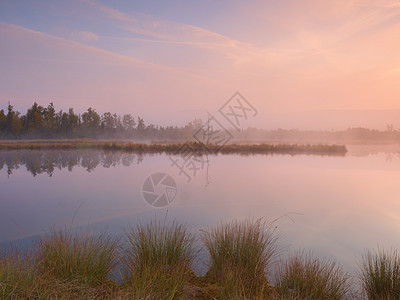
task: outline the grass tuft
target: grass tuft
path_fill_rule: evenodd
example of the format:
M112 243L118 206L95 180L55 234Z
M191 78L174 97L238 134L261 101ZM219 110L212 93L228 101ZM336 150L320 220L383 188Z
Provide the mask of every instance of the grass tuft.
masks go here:
M137 298L150 297L157 299L177 299L182 296L184 287L194 275L192 270L196 252L195 241L193 235L189 233L187 227L176 223L175 221L170 224L162 223L155 220L146 225L140 225L135 228L129 227L124 229L126 239L126 243L124 251L124 274L125 284L133 293Z
M118 256L117 251L119 240L103 233L96 235L88 232L82 233L77 233L52 230L46 235L42 237L36 246L36 266L39 273L43 278L64 282L72 282L81 285L96 287L110 281L108 279L117 263Z
M268 287L268 282L266 274L276 252L276 245L277 237L271 223L268 223L260 219L254 221L249 219L242 221L235 221L225 224L221 224L216 227L203 232L203 240L209 254L209 269L205 277L212 283L216 283L221 287L220 296L224 298L248 297L252 298L262 296L266 291Z
M368 250L363 256L363 260L360 266L359 277L363 288L369 299L400 299L400 256L397 250L387 250L379 249L376 251L372 251Z
M351 285L349 280L349 276L338 267L334 261L323 261L317 258L313 258L311 254L305 255L303 251L289 258L287 262L280 266L276 275L276 290L279 296L286 298L311 299L342 299L347 295L350 290Z

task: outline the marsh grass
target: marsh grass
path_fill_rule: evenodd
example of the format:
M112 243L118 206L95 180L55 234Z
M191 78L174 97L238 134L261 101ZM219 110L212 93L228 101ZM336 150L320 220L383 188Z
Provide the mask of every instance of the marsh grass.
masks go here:
M334 262L320 260L300 252L278 265L273 286L268 280L271 264L276 262L278 236L275 231L274 222L247 219L243 221L234 221L216 226L202 232L205 249L209 254L208 270L205 276L198 276L193 272L195 260L198 256L198 246L194 237L185 226L175 222L170 223L154 221L147 224L134 227L129 226L124 229L124 239L120 241L104 233L96 235L88 232L78 233L70 230L60 231L53 230L42 236L30 251L22 252L15 249L0 253L0 299L183 299L273 299L277 300L332 299L355 299L349 277ZM360 267L360 276L365 292L365 297L361 299L400 299L400 255L395 251L369 251L363 258L363 263ZM114 269L120 276L111 277Z
M344 155L347 151L346 146L336 145L309 145L287 144L248 144L244 145L238 144L230 144L222 146L213 144L209 144L205 145L197 142L191 142L164 144L153 144L133 143L126 140L119 141L117 140L100 140L78 139L76 140L38 140L4 141L0 142L0 149L9 150L68 150L91 149L110 151L119 151L141 153L158 153L179 154L183 149L187 150L190 149L193 154L201 155L210 154L239 154L243 155L260 154L285 154L296 155L300 154L321 155Z
M0 299L16 299L29 297L35 294L35 284L33 278L33 270L29 262L27 254L15 249L11 249L5 252L0 251Z
M193 268L194 259L197 252L194 237L188 230L186 226L179 224L174 221L170 224L164 223L155 220L146 225L139 225L135 228L130 226L124 229L126 241L123 253L124 253L123 265L124 269L123 273L125 285L134 295L140 299L145 296L149 296L155 299L178 299L183 293L183 288L194 277Z
M117 251L119 239L113 238L104 233L96 235L88 232L80 233L76 233L69 231L58 231L53 229L47 234L43 236L35 246L36 257L35 262L38 273L44 278L61 282L71 282L80 285L93 287L102 285L109 281L109 277L117 263L118 255Z
M267 271L276 253L276 242L278 237L272 224L261 219L255 220L247 219L243 221L235 221L228 223L219 225L203 232L203 241L208 252L209 256L209 267L206 277L211 283L216 283L221 287L220 296L224 298L229 297L237 298L246 297L254 298L263 295L268 289Z
M276 274L276 289L278 296L302 299L344 299L351 289L350 277L333 261L325 261L315 258L310 254L305 255L303 251L289 257L287 262L280 265Z
M400 299L400 256L398 250L390 250L378 249L377 251L373 250L369 250L363 255L363 259L358 272L361 283L364 290L369 299Z

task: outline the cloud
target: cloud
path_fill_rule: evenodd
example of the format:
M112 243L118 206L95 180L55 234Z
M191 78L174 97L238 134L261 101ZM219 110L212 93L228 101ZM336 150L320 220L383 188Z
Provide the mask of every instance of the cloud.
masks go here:
M171 71L178 71L180 70L140 60L129 56L123 55L88 45L75 41L33 30L25 27L7 23L0 21L0 34L5 41L7 39L22 38L26 39L26 43L38 47L43 48L38 42L44 39L47 43L47 46L53 46L47 51L39 51L38 49L27 47L19 47L12 52L14 57L18 56L28 58L53 60L56 57L63 61L74 61L82 63L88 63L109 64L112 62L117 65L131 63L157 69L163 69ZM70 55L70 53L74 53L74 51L82 51L83 56L78 56ZM62 46L61 52L51 51L53 47ZM94 60L93 57L98 57L101 56L109 59L101 60ZM93 36L89 32L87 36Z
M129 49L129 42L133 48L136 43L152 45L155 60L162 64L159 53L165 53L166 47L174 46L173 51L183 53L180 61L176 61L173 54L166 56L165 64L174 63L181 64L185 61L184 57L189 55L191 69L197 67L192 64L196 59L193 55L213 61L223 69L232 68L246 73L258 68L257 73L264 72L269 73L283 67L288 72L309 72L316 67L315 72L319 72L323 67L344 71L367 64L364 60L354 58L354 51L359 47L357 43L367 43L371 42L385 32L400 12L397 8L397 1L359 0L318 1L314 0L294 0L285 5L280 3L272 8L276 11L271 11L271 7L266 7L269 3L262 1L253 1L239 5L238 15L229 16L232 20L241 17L243 24L251 23L251 18L268 18L269 23L272 19L275 27L271 29L282 33L282 38L273 44L262 47L209 30L196 26L163 19L152 15L135 12L128 14L106 6L92 0L81 0L112 21L114 25L126 31L125 36L113 37L112 40L119 40L126 43L124 48ZM248 34L260 37L263 33L263 28L254 28L254 30L248 30ZM199 70L203 67L203 59L199 59ZM179 47L188 51L178 51ZM146 53L146 58L152 59ZM289 31L290 37L285 36Z
M86 31L72 31L70 34L70 38L73 40L81 42L90 42L97 41L99 38L99 36L94 33Z
M131 15L128 15L118 10L108 7L97 2L92 0L79 0L83 3L87 4L101 13L106 17L125 24L129 24L129 27L125 28L131 31L142 35L149 36L157 38L168 38L165 35L158 33L152 29L155 23L153 22L147 22L146 25L144 20L146 15L142 15L138 14L138 17L142 20L139 20Z
M175 110L186 109L191 106L201 106L206 102L201 100L213 101L214 97L218 97L218 92L213 92L217 83L210 79L177 68L167 67L146 62L100 49L73 41L49 35L23 27L0 22L0 39L8 46L0 48L0 64L8 71L0 73L0 99L18 100L19 104L26 107L31 104L32 98L42 102L53 100L64 109L74 105L79 112L90 106L96 107L100 111L115 111L119 113L137 111L149 116L156 106L163 115Z
M398 85L400 62L400 46L398 40L400 29L399 11L394 2L362 1L334 1L296 0L277 2L255 1L238 4L237 11L231 11L219 19L224 26L212 24L205 28L136 12L128 13L107 7L92 0L79 0L78 20L90 22L90 27L84 28L85 22L76 22L76 31L61 38L19 26L0 23L0 38L4 46L0 48L0 61L7 71L0 75L1 100L11 95L31 100L33 95L44 97L61 94L64 101L74 101L109 111L130 109L154 115L157 111L165 115L177 110L215 109L237 89L245 95L263 115L272 110L363 108L398 107L400 92ZM275 34L275 39L265 38L266 33ZM237 32L243 26L248 26L243 29L246 37Z
M254 46L254 45L230 38L226 36L200 27L163 19L152 15L133 12L128 15L125 13L103 5L93 0L80 0L84 3L86 3L100 12L106 17L118 22L116 26L120 27L129 32L138 34L152 38L147 40L140 37L141 41L146 41L151 43L169 44L189 46L213 51L230 59L237 64L241 62L259 59L276 61L280 57L285 55L285 51L279 54L275 51ZM128 39L133 37L127 37Z
M98 9L108 16L121 21L128 21L128 20L132 21L132 18L129 17L124 13L115 9L102 5L95 1L91 0L80 0L80 1L88 4Z

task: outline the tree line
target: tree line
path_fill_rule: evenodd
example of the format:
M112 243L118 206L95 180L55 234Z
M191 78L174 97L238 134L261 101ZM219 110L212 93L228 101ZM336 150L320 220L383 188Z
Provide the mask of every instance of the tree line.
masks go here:
M46 107L39 105L36 101L23 116L19 111L15 111L13 106L9 103L7 111L0 110L0 138L5 139L36 138L123 138L146 139L189 139L193 136L194 132L202 126L202 121L197 119L182 127L172 126L163 127L152 124L146 125L144 119L140 117L135 118L130 114L119 115L110 112L106 112L101 115L94 109L90 107L83 114L76 114L73 108L69 108L68 112L56 111L53 102Z
M6 112L1 108L0 113L0 139L64 138L122 138L138 140L193 140L195 134L203 125L202 120L196 119L182 127L170 126L165 127L152 124L146 124L142 117L134 117L130 114L119 115L110 112L106 112L100 115L96 110L90 107L83 114L77 114L72 107L66 113L61 110L57 112L52 102L46 108L35 102L24 115L16 111L10 103ZM249 127L239 131L231 128L227 130L236 141L266 141L327 142L333 141L337 142L360 141L400 142L400 130L396 130L393 125L388 124L386 130L378 130L358 127L339 131L306 130L290 129L280 129L268 130Z

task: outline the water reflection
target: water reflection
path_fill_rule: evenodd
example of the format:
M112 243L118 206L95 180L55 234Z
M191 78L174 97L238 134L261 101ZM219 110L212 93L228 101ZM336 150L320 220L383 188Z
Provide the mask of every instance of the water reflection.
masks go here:
M28 150L19 150L17 151L0 151L0 171L4 170L8 176L12 175L14 170L18 169L22 166L26 166L26 171L30 172L34 177L40 174L46 174L51 177L56 169L68 169L71 173L75 167L86 169L87 172L91 172L100 166L106 168L121 166L129 167L133 164L141 164L145 155L149 157L161 154L142 154L113 151L79 150L81 151L58 151L50 150L46 151ZM345 156L361 157L380 154L384 154L386 163L391 163L395 160L400 158L400 149L399 145L352 145L347 146L348 152ZM207 171L209 162L207 157Z
M91 172L100 166L107 168L114 167L119 165L130 166L135 163L140 164L143 160L143 155L139 154L116 152L90 151L12 151L10 152L0 152L0 170L6 169L5 170L8 176L12 175L14 170L18 170L21 166L25 166L27 171L31 173L34 177L40 174L46 174L51 177L56 169L68 169L71 173L75 167L80 167L86 169L86 171Z

